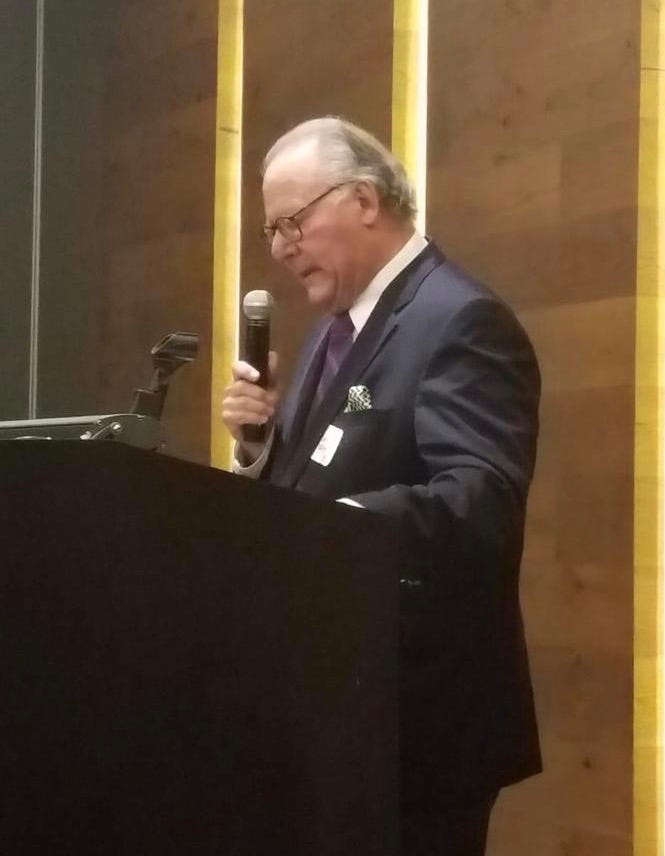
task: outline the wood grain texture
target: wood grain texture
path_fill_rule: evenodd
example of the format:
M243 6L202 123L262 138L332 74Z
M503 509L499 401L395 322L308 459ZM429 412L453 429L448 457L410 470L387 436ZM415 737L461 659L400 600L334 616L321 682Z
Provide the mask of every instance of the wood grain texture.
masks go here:
M455 259L488 283L518 311L535 344L543 372L542 429L536 477L530 501L522 590L545 761L545 774L503 793L494 814L488 852L492 856L632 854L633 520L635 352L640 3L636 1L575 3L570 0L443 0L430 8L428 176L428 229Z
M263 157L276 138L300 121L329 114L340 115L368 129L389 146L391 138L393 0L368 0L362 4L326 0L245 0L245 40L242 162L243 166L241 284L242 292L264 287L272 291L278 303L273 340L280 353L280 373L285 382L289 377L299 345L314 316L299 286L275 266L258 234L263 221L260 168Z

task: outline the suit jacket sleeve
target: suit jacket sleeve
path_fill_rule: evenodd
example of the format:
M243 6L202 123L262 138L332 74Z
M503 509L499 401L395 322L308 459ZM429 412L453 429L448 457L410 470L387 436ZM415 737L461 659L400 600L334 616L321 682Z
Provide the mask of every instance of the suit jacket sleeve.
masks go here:
M420 378L412 414L417 461L413 469L426 476L413 484L394 484L382 489L351 496L365 507L400 519L405 524L406 532L419 543L440 544L444 550L468 552L470 544L476 557L479 550L496 559L507 552L521 552L524 505L534 465L540 380L536 360L528 338L510 310L498 300L479 298L461 307L445 325L439 346L433 349Z

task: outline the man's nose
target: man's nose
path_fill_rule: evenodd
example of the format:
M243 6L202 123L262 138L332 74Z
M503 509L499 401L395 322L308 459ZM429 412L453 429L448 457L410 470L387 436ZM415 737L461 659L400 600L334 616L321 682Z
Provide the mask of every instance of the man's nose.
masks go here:
M272 257L275 261L282 262L297 252L296 242L285 239L279 231L276 231L273 237L270 249Z

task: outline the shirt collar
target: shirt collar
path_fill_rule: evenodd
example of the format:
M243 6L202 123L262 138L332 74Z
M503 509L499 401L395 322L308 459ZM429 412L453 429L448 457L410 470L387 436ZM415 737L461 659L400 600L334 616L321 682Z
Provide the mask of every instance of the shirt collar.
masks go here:
M403 246L376 274L365 289L359 296L349 310L349 314L355 329L355 337L359 334L367 321L383 292L387 287L423 250L427 246L428 242L421 234L416 231Z

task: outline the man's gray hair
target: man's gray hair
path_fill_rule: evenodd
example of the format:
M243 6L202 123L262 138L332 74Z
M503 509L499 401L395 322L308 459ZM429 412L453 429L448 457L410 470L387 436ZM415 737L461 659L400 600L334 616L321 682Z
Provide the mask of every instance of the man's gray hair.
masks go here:
M374 184L383 203L392 208L399 217L405 220L412 220L416 213L414 190L400 161L373 135L359 127L339 117L327 116L306 121L294 127L277 140L264 157L262 175L277 157L286 150L301 144L312 143L324 169L334 184L356 181L366 181Z

